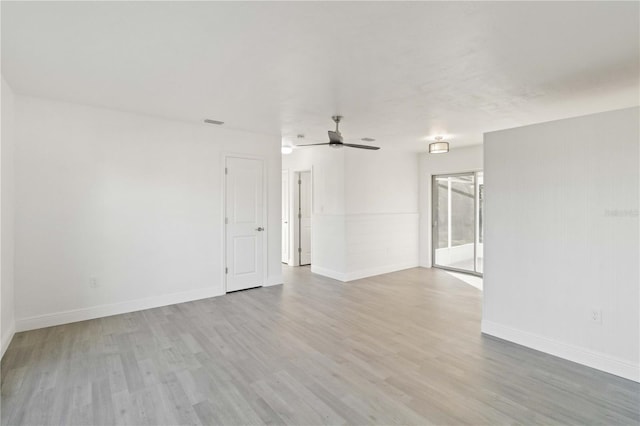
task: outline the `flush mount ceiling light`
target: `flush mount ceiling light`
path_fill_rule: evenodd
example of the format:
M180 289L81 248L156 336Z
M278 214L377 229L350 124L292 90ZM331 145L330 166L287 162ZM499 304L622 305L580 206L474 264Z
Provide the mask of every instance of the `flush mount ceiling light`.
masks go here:
M435 138L436 142L430 143L429 146L429 153L434 154L442 153L446 153L449 152L449 143L447 142L443 142L442 140L442 136L436 136Z
M291 154L293 151L293 147L291 143L288 139L284 138L282 138L281 149L281 154L286 155Z

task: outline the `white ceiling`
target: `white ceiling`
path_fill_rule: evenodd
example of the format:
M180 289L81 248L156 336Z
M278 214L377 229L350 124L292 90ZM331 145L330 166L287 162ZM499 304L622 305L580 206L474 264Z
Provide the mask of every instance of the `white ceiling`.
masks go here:
M481 143L483 132L639 104L640 2L374 2L229 3L223 2L2 2L2 73L15 92L195 122L208 118L225 121L227 127L277 135L294 140L297 133L307 134L307 141L325 141L327 130L333 127L329 117L338 112L346 117L341 129L347 142L373 136L381 146L425 151L425 138L439 134L450 135L452 147Z

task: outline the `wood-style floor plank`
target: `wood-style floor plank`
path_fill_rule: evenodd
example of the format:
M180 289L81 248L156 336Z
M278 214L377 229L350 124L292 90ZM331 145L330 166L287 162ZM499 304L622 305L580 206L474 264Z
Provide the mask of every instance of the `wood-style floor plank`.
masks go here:
M411 269L345 284L309 273L309 268L285 268L286 285L256 289L220 297L16 334L2 361L2 425L176 425L350 425L571 424L640 425L640 384L480 334L481 292L442 271L433 269Z

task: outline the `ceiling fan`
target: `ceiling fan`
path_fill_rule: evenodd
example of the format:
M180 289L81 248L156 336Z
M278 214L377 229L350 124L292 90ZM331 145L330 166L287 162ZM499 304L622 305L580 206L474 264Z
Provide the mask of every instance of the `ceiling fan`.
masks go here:
M329 143L318 143L312 144L296 145L299 146L309 146L324 145L328 145L334 148L342 148L343 146L348 147L371 150L376 150L381 149L378 147L358 144L344 143L342 136L338 129L339 124L343 117L338 115L336 116L331 116L332 120L336 123L336 127L335 131L328 131L329 139Z

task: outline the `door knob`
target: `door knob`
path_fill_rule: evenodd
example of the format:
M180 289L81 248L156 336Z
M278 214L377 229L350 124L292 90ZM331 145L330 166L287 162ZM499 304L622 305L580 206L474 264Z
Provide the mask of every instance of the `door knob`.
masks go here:
M263 231L265 229L263 227L259 227L255 230L259 231Z

